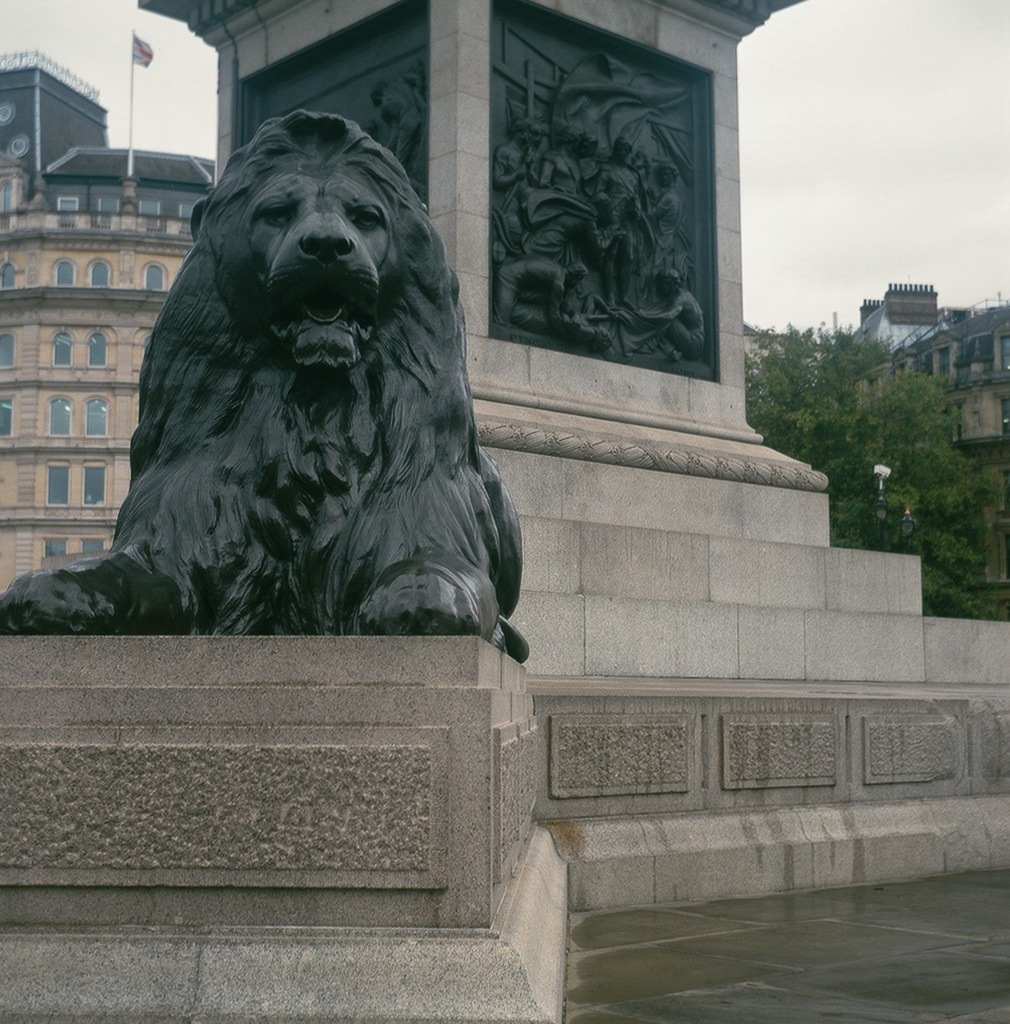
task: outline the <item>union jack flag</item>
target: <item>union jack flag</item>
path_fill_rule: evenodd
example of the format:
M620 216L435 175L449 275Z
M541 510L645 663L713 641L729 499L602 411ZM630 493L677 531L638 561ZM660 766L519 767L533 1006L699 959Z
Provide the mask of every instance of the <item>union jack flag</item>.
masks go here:
M134 33L133 36L133 63L146 67L150 65L153 59L153 50L150 45L142 40Z

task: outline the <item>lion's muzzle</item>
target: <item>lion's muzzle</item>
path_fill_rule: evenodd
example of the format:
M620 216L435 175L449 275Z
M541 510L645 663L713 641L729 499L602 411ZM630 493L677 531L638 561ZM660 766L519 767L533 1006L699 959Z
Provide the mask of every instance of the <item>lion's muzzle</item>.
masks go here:
M293 228L278 249L271 267L267 291L273 311L272 322L277 336L288 343L295 362L304 367L350 368L360 359L363 346L369 341L377 318L379 277L367 243L345 218L333 215L326 217L309 217Z
M354 240L347 236L349 232L336 230L328 232L320 231L306 233L299 241L299 246L306 255L325 264L333 263L338 259L347 257L353 253L355 246Z

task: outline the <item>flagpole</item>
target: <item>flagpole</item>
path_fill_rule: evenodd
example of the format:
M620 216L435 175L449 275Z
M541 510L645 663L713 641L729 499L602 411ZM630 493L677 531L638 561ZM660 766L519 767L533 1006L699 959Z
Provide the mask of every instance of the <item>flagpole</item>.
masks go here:
M133 132L134 108L134 81L136 60L134 56L134 40L136 36L135 30L131 30L130 61L131 72L130 79L129 124L129 134L127 178L132 180L134 169Z

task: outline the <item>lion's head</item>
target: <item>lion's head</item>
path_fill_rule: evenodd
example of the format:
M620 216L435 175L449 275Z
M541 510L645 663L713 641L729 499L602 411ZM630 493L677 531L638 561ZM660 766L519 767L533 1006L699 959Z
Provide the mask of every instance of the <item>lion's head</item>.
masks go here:
M212 264L212 277L233 319L245 326L246 332L276 346L272 355L291 358L299 367L342 369L352 367L365 356L377 327L397 318L399 302L417 303L418 294L404 296L404 281L409 277L434 299L455 288L439 240L398 161L352 122L335 115L301 111L264 123L250 144L233 154L215 190L195 211L193 265ZM434 304L455 308L455 294Z
M465 376L465 332L456 279L448 265L443 244L397 159L355 124L337 115L300 111L264 123L249 144L232 155L217 186L193 213L194 246L182 268L156 326L141 376L141 423L132 445L134 475L162 448L162 455L183 455L203 423L216 429L241 410L257 377L270 368L293 375L305 388L400 404L384 416L405 423L428 416L431 407L462 409L469 401ZM401 379L392 387L390 373Z
M263 285L270 326L275 337L290 349L295 362L303 366L345 367L357 363L380 314L380 300L388 307L391 278L396 274L397 251L390 213L378 193L346 173L319 174L299 166L291 166L271 179L250 198L248 232L250 250Z

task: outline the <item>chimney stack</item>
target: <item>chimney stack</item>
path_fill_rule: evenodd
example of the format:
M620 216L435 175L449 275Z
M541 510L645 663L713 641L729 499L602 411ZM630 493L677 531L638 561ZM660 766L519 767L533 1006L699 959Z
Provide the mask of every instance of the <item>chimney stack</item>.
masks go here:
M865 323L869 316L883 305L882 300L868 299L864 299L860 309L860 324Z
M887 319L891 324L916 325L929 325L937 322L937 294L932 285L916 284L890 284L884 298Z

